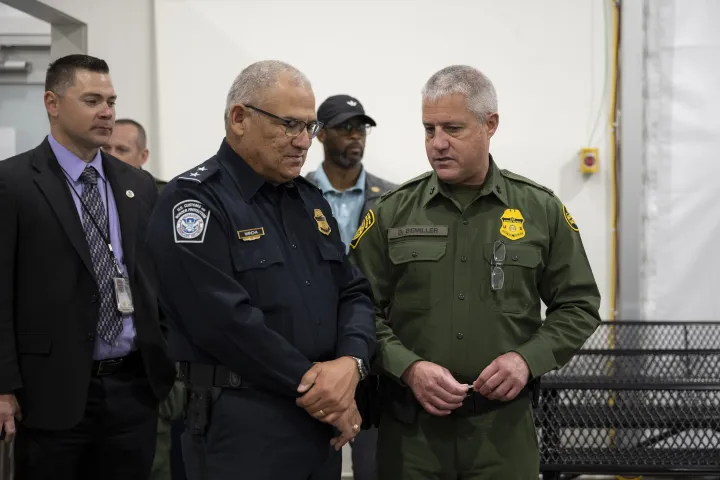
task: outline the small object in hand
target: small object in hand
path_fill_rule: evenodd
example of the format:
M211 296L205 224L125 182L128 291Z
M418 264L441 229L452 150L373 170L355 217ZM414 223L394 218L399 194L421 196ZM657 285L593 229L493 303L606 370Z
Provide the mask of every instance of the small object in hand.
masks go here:
M355 424L352 426L352 430L355 432L358 432L360 429L359 425Z
M468 385L467 386L467 391L466 396L471 396L474 388L472 384Z

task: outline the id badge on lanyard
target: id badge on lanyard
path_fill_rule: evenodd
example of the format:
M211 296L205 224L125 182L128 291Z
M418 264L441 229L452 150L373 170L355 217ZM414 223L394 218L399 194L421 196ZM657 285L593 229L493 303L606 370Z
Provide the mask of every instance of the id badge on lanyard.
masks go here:
M118 264L113 250L111 244L107 244L118 276L113 278L113 283L116 299L118 311L125 315L134 313L134 308L129 279L121 271Z

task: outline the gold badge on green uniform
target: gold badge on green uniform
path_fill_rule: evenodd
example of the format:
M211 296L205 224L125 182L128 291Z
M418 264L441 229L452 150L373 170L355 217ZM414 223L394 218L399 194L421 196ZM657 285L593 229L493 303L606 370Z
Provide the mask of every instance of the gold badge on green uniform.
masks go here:
M524 219L519 209L506 209L501 217L501 222L502 222L500 230L501 235L511 240L516 240L525 237Z
M319 231L325 235L329 235L331 233L331 229L323 213L320 209L314 209L314 218L317 222Z
M362 237L375 223L375 215L373 211L369 210L350 243L351 248L355 249L358 243Z
M562 207L562 212L565 219L565 220L572 230L579 233L579 229L576 223L573 218L569 213L564 204Z

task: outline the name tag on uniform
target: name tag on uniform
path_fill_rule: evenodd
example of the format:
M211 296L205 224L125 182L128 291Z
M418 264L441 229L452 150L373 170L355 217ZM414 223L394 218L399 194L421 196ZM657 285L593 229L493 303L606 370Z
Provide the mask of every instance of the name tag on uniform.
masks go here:
M134 308L130 288L129 279L122 277L116 277L112 280L114 284L118 311L119 311L123 314L130 314L134 312Z
M251 241L256 240L265 235L264 229L262 226L257 228L237 231L238 238L243 241Z
M408 225L406 226L390 228L388 231L388 239L394 239L406 237L415 237L419 236L432 237L440 236L441 237L448 237L448 226L442 225L438 226L430 225Z

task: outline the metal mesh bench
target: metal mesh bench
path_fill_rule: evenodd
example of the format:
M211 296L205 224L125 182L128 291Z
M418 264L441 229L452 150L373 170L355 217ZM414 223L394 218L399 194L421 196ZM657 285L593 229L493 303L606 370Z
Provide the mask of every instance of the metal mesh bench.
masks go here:
M543 376L540 386L540 403L534 414L541 452L541 468L544 478L559 478L561 474L601 473L624 474L670 474L697 475L720 474L720 323L620 322L604 322L566 366Z

